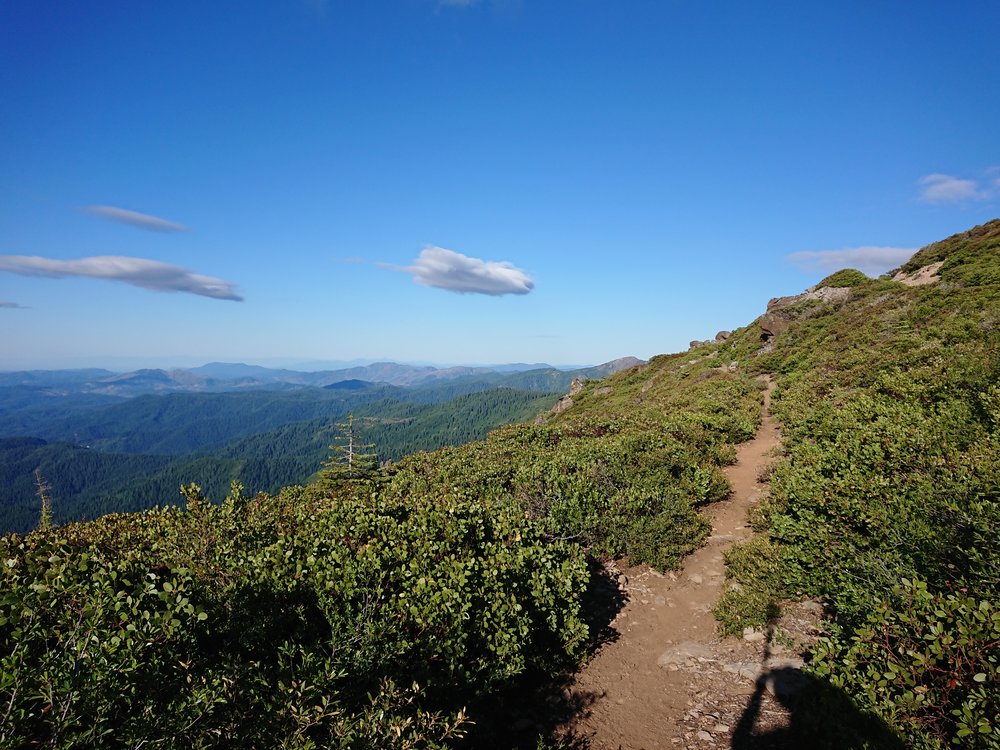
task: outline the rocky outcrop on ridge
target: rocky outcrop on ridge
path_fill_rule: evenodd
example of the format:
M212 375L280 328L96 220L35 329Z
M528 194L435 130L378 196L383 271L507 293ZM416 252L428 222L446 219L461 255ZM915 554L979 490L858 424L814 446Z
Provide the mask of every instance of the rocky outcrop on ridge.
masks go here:
M821 309L824 303L839 305L849 300L852 294L851 287L819 287L812 288L801 294L771 299L768 303L766 312L757 321L765 341L784 333L790 326L793 321L808 317ZM805 304L810 302L814 305Z

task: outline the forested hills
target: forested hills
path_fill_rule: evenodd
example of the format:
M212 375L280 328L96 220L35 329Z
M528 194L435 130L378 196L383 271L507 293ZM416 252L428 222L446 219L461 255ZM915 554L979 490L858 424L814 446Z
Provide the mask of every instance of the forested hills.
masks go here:
M440 369L383 363L340 371L309 373L216 363L189 371L142 371L120 375L103 371L36 371L0 374L0 430L0 530L27 531L37 517L36 469L51 489L58 521L81 520L114 511L130 511L179 502L179 484L197 481L211 498L224 497L232 480L240 481L248 492L274 492L286 485L306 482L322 467L338 423L354 413L380 461L397 459L409 452L434 449L484 437L490 428L526 419L551 406L575 378L600 377L638 362L632 357L589 368L566 371L513 364L472 375L472 368ZM113 396L103 392L108 382L169 382L182 390ZM260 388L204 391L198 383L210 375L216 384L251 379ZM417 381L412 386L339 378L350 373ZM301 384L301 378L313 378L318 385Z
M0 438L0 530L28 531L38 518L37 471L50 490L57 522L95 518L109 512L131 511L184 502L177 489L183 484L197 482L209 498L225 498L232 481L239 481L248 493L276 492L283 486L308 482L321 468L341 434L340 424L353 412L358 431L378 461L396 460L407 454L480 439L498 425L527 420L552 406L560 395L498 387L459 396L445 402L417 403L404 398L406 389L365 388L361 399L306 401L307 416L318 412L325 415L302 420L298 411L273 408L274 402L265 391L252 399L229 399L234 412L199 410L199 402L211 401L212 395L183 395L181 414L189 415L190 424L177 417L141 419L152 398L171 403L183 394L137 398L128 415L138 415L130 432L122 428L112 444L99 446L28 437ZM162 434L173 440L177 450L167 453L155 449L166 444ZM248 407L257 404L266 419ZM140 442L143 438L157 440L153 445Z
M727 556L732 585L715 610L721 633L772 623L785 601L809 596L825 607L824 637L808 656L809 687L800 695L788 747L849 748L998 748L1000 678L1000 224L999 219L929 246L896 272L875 280L850 269L833 274L805 294L773 300L763 315L726 339L651 360L598 381L585 381L540 420L499 428L482 440L377 465L358 452L356 461L332 460L312 483L250 497L236 484L221 504L208 503L199 486L185 487L186 507L105 516L95 521L57 526L43 513L37 531L0 540L0 676L0 744L134 747L556 747L543 726L512 720L509 697L572 671L607 636L593 616L609 604L598 583L602 561L619 558L667 571L703 542L710 528L698 510L729 492L721 467L735 459L734 445L753 436L761 420L763 375L774 379L773 407L782 424L783 448L769 472L772 491L751 520L759 535Z

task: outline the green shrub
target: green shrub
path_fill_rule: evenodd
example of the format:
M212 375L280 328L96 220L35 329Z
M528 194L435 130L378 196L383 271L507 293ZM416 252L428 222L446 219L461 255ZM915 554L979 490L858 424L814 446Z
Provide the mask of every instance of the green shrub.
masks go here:
M864 284L870 281L869 277L862 272L854 269L843 269L828 276L818 283L816 287L856 287Z
M120 516L0 541L0 645L0 700L6 713L0 725L0 746L19 746L43 741L53 747L110 746L156 743L163 746L436 747L462 734L467 703L527 671L564 669L580 655L588 633L579 606L589 576L578 546L546 539L541 527L518 511L455 497L410 497L404 503L290 490L278 498L257 498L239 512L239 503Z
M1000 748L1000 632L1000 611L992 601L961 592L934 595L924 582L904 580L893 592L895 600L881 601L853 634L836 636L822 641L814 653L813 671L872 709L890 725L902 728L910 736L924 736L970 748Z

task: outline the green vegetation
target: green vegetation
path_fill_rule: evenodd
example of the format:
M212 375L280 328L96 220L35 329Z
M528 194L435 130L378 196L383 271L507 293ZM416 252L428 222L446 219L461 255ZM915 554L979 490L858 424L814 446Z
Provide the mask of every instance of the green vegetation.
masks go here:
M383 399L352 411L360 442L377 444L383 464L323 473L314 484L248 497L238 482L221 505L211 505L197 486L184 487L188 507L119 515L0 539L0 745L219 747L476 747L477 720L488 728L490 699L577 664L590 643L583 601L593 559L621 556L665 570L702 542L709 528L697 509L729 492L720 467L735 459L733 444L751 438L760 422L762 373L775 378L774 407L783 429L783 454L768 471L772 491L751 522L761 535L725 555L735 586L715 609L725 633L773 620L783 599L810 597L824 601L830 618L827 635L810 656L811 687L802 695L794 728L801 746L860 748L1000 748L1000 363L1000 220L921 250L904 271L942 261L939 283L913 287L845 270L821 283L852 287L848 299L813 299L781 308L787 324L764 347L757 324L694 352L660 357L600 381L589 381L532 423L504 426L478 441L459 445L468 429L488 429L495 414L532 418L556 399L501 390L457 399L460 408ZM194 464L177 482L230 479L235 465L273 472L319 450L308 469L316 472L337 436L335 421L324 418L284 426L271 437L252 436ZM433 432L456 445L400 456ZM60 491L57 477L43 466L58 520ZM30 442L8 446L26 454L51 447Z
M135 511L179 501L177 487L193 481L199 484L210 498L224 498L232 480L241 482L252 494L260 491L274 493L288 485L306 483L317 472L338 436L337 419L325 417L286 424L273 430L235 441L207 455L174 457L111 453L64 443L49 443L35 438L0 438L0 530L26 531L34 527L39 515L33 471L40 468L53 490L55 520L59 522L92 518L111 512ZM498 425L529 419L553 405L558 396L501 388L460 396L446 403L410 403L393 398L353 404L364 441L377 445L379 461L396 460L407 454L480 439ZM183 430L182 422L160 420L162 428L174 434ZM211 430L221 435L227 427L226 411ZM351 403L329 401L337 413Z
M775 340L773 352L756 360L755 367L777 373L775 409L783 425L786 454L775 468L762 519L768 538L731 555L731 572L744 586L719 606L725 628L757 623L780 597L811 596L827 602L833 615L831 635L814 653L813 672L852 697L859 708L881 718L912 747L1000 748L1000 610L1000 363L1000 220L922 250L904 269L913 270L943 259L940 283L912 288L881 279L856 286L850 301L800 320ZM866 742L843 727L827 740L837 747L864 747ZM752 556L758 559L749 567L738 562Z
M854 269L843 269L832 274L821 281L815 286L820 287L856 287L869 281L869 277L862 272Z
M223 506L211 506L191 487L188 508L106 516L98 521L0 540L3 582L0 591L0 746L100 747L442 747L468 730L463 706L529 670L551 670L573 663L586 639L578 601L588 576L578 547L549 539L519 512L456 496L410 496L395 502L348 490L333 498L303 489L286 490L279 497L247 499L237 486Z
M575 665L590 641L582 606L590 578L586 550L669 566L700 543L708 528L694 509L727 493L719 466L733 459L732 443L752 436L760 417L761 393L752 380L721 367L714 349L698 360L669 356L582 389L571 408L535 423L502 428L480 442L416 455L354 475L328 474L317 484L249 498L237 484L221 507L209 504L196 486L185 487L189 507L106 516L96 521L2 538L0 553L0 676L0 745L211 747L457 747L496 693Z

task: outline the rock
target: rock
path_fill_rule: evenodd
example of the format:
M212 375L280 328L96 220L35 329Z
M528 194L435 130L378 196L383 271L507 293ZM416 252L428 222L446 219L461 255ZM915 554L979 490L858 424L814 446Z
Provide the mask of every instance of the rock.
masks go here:
M731 336L731 332L723 330L717 333L715 337L715 342L723 342L727 340Z
M785 332L790 326L793 319L790 316L777 313L767 312L759 319L758 323L764 336L770 338L775 337Z
M698 731L696 736L703 741L712 742L713 739L710 733L704 730Z
M703 583L703 577L699 574L691 574L688 578L694 585L699 585Z
M627 586L628 582L628 577L624 574L620 574L617 578L618 584L623 587Z
M743 640L747 642L762 642L766 640L766 636L763 632L757 631L753 627L748 627L743 630Z
M677 644L661 654L657 660L657 664L662 667L676 666L689 661L695 660L699 657L710 657L712 654L712 650L708 645L695 641L687 641ZM694 710L701 710L704 706L696 705Z
M834 304L840 304L850 299L852 294L852 289L848 287L821 287L808 290L802 294L771 299L768 303L766 312L757 320L765 339L769 339L780 335L788 329L793 321L816 314L819 310L815 308L807 308L795 307L798 303L807 302L814 300Z
M731 674L747 679L755 681L760 678L763 670L760 664L749 662L735 662L723 664L723 670Z
M568 395L561 398L551 410L553 414L558 414L573 406L573 399Z
M608 394L612 392L612 388L607 386L598 388L594 391L595 395L603 395Z
M712 727L711 732L714 734L727 734L730 730L729 726L720 723Z

